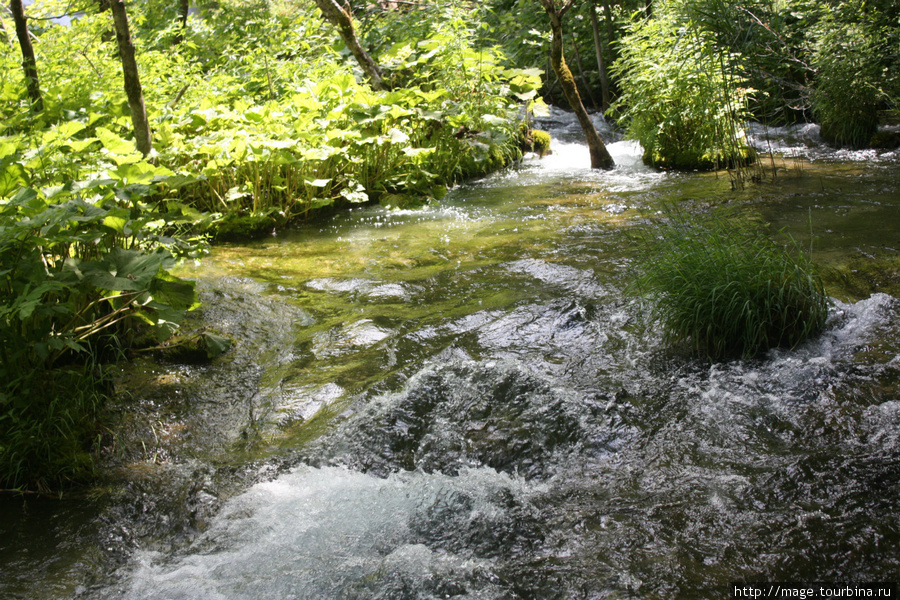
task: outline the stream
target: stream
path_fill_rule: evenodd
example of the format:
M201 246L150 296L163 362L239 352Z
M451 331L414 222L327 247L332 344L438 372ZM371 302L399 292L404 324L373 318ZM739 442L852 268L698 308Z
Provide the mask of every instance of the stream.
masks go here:
M211 327L235 340L232 350L207 365L141 358L121 368L113 420L117 437L103 458L107 473L94 489L60 499L0 498L0 597L11 600L570 599L724 599L733 581L876 582L900 578L900 152L846 152L821 146L815 126L751 130L755 145L769 153L766 179L735 190L725 173L662 174L640 164L640 147L622 140L609 145L618 166L612 172L592 171L573 116L556 110L541 125L553 133L553 154L455 188L442 200L415 211L360 207L251 244L217 246L201 265L186 264L178 274L196 279L204 305L190 320L193 327ZM632 279L636 236L665 202L705 211L725 206L753 214L808 248L823 268L832 302L825 331L793 350L777 349L757 359L710 364L663 347L660 331L643 323L641 302L625 293Z

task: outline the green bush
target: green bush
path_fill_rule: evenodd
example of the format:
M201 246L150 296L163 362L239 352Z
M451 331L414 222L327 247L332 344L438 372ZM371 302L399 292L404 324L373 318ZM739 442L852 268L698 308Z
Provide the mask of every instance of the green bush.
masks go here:
M168 274L178 256L197 255L198 245L172 236L177 220L149 198L160 194L162 170L145 163L124 163L105 172L106 177L36 189L28 185L48 175L28 167L29 163L8 145L0 149L0 488L56 489L91 476L99 410L110 391L99 366L104 359L115 358L136 339L153 345L169 337L197 300L193 284Z
M657 223L638 263L640 274L634 287L652 300L652 318L660 322L670 343L689 343L697 354L715 360L736 356L751 357L774 347L793 347L824 326L828 305L821 279L807 255L797 247L790 251L776 244L757 227L742 218L716 215L695 218L669 209L666 218Z
M484 174L518 158L518 129L522 103L533 100L540 82L539 71L506 69L501 51L475 45L477 21L469 10L451 6L429 8L426 28L419 11L390 11L367 22L372 40L387 34L376 57L395 89L376 93L358 79L335 30L322 26L320 13L312 1L298 0L288 3L222 2L203 10L204 18L190 19L181 45L170 45L177 31L138 19L136 46L155 153L152 162L194 179L178 188L180 203L196 211L270 218L280 226L306 218L319 210L378 199L382 194L403 193L429 196L433 188ZM33 118L23 109L20 77L13 78L16 63L4 55L0 63L11 69L0 77L0 129L11 132L20 153L36 157L24 167L42 171L42 185L52 185L106 169L112 152L117 162L129 161L130 120L122 92L114 40L107 40L108 15L86 15L66 27L51 26L41 34L39 63L46 82L46 114Z
M813 114L821 126L821 135L824 140L840 147L860 148L869 146L878 126L878 109L884 98L885 74L888 70L884 59L892 54L886 44L888 39L879 29L864 24L840 23L828 17L820 25L812 59L812 64L816 71L812 97Z
M754 155L745 140L743 124L748 118L746 101L750 92L739 75L741 58L738 54L724 55L716 46L712 35L679 16L662 10L661 14L635 22L620 43L620 58L613 66L622 94L610 110L624 122L627 136L640 142L644 150L644 163L655 167L683 170L707 170L752 162Z

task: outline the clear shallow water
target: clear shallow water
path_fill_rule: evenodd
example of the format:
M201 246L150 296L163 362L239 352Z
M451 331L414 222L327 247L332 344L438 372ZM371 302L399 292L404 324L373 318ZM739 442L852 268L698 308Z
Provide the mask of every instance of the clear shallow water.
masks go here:
M0 594L16 598L722 598L732 580L893 581L900 572L900 520L895 511L900 490L900 414L897 301L898 164L889 157L837 158L809 143L802 165L786 162L776 181L732 192L727 176L659 174L639 165L639 150L624 141L610 147L620 167L611 173L592 172L564 114L556 117L554 155L455 190L440 204L418 211L357 210L257 244L219 248L202 266L185 270L199 279L206 306L199 318L236 338L236 348L210 366L139 363L122 376L138 412L121 411L122 443L108 459L117 469L89 500L5 502L0 520ZM663 201L681 201L699 208L729 204L752 210L802 240L811 217L818 255L838 271L829 282L836 299L826 332L794 351L776 351L761 359L712 365L669 354L639 322L639 306L623 296L632 258L630 233Z

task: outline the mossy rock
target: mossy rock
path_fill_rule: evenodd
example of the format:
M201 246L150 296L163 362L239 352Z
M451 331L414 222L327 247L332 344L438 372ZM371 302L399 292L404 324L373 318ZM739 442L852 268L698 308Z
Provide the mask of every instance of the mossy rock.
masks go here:
M875 132L875 133L871 138L869 144L871 148L886 150L891 150L900 147L900 131L883 130L883 129Z
M533 151L542 157L551 153L551 136L548 132L541 130L533 130L531 131L533 142Z
M520 133L520 140L519 147L522 152L533 152L542 157L551 153L550 144L551 146L551 137L549 133L545 131L536 129L527 129L523 127Z
M379 204L384 207L388 208L404 210L421 208L428 204L428 198L424 196L398 193L388 193L383 195L379 199Z
M272 216L265 214L243 215L232 213L228 213L219 221L212 226L212 235L215 240L220 242L253 240L262 238L270 234L276 225L276 221Z

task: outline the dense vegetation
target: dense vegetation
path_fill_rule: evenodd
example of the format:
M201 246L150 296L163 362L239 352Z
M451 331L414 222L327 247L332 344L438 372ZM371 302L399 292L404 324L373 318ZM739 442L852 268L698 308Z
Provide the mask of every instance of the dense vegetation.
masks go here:
M648 160L667 166L682 163L684 139L670 139L675 135L690 136L697 141L687 154L709 159L732 147L743 147L742 128L747 118L773 125L821 122L823 139L840 146L858 147L886 143L874 134L877 122L896 121L900 91L900 5L889 0L596 0L577 2L567 17L566 52L587 105L601 111L612 105L614 118L648 150ZM496 28L490 33L518 63L545 67L545 87L540 91L549 102L566 103L548 63L548 28L538 0L496 0L488 21ZM711 162L702 160L691 168L711 167ZM672 132L680 126L690 131Z
M163 342L196 301L192 286L168 274L175 259L202 254L205 234L223 237L268 231L333 207L372 201L401 205L441 195L448 184L502 167L520 154L521 115L541 79L532 71L507 68L498 49L475 47L472 33L478 20L454 5L429 7L429 19L416 14L413 35L403 14L387 14L367 33L381 41L378 57L391 88L375 92L342 55L342 45L311 2L216 5L183 22L153 3L132 12L132 28L152 136L152 153L137 152L109 16L90 8L65 27L34 20L35 46L43 100L40 112L27 92L15 53L4 53L1 105L3 137L0 141L0 307L0 382L0 478L6 487L29 485L52 487L90 475L88 450L99 440L94 420L103 388L99 359L115 353ZM80 387L48 385L46 371L61 368L82 369ZM225 342L207 333L198 340L211 350L222 350ZM64 7L45 6L42 14L55 14Z
M228 0L198 4L136 0L97 3L50 0L26 7L16 0L0 18L0 244L0 487L56 487L91 476L91 452L103 440L96 421L107 389L102 362L136 347L152 348L171 335L196 300L192 286L168 273L180 258L201 256L208 239L257 235L341 206L372 202L401 207L440 198L449 184L502 168L543 135L529 131L528 117L543 106L540 95L564 103L549 63L550 26L540 0L379 2L343 4L326 0ZM561 25L567 34L563 48L586 106L609 112L645 149L647 162L667 168L712 168L752 159L742 136L749 118L777 124L816 118L826 138L844 146L871 144L880 116L896 110L900 89L898 9L892 1L776 0L623 0L572 3ZM211 356L227 348L227 341L202 332L193 340ZM555 0L542 3L549 10L567 3ZM367 67L359 51L375 61Z
M660 323L670 344L687 344L695 354L714 360L735 357L749 358L775 347L794 347L824 326L828 305L822 281L814 265L800 248L787 249L777 244L760 226L736 214L718 213L703 216L691 215L670 207L664 219L657 221L648 238L643 240L636 289L651 299L652 318Z

